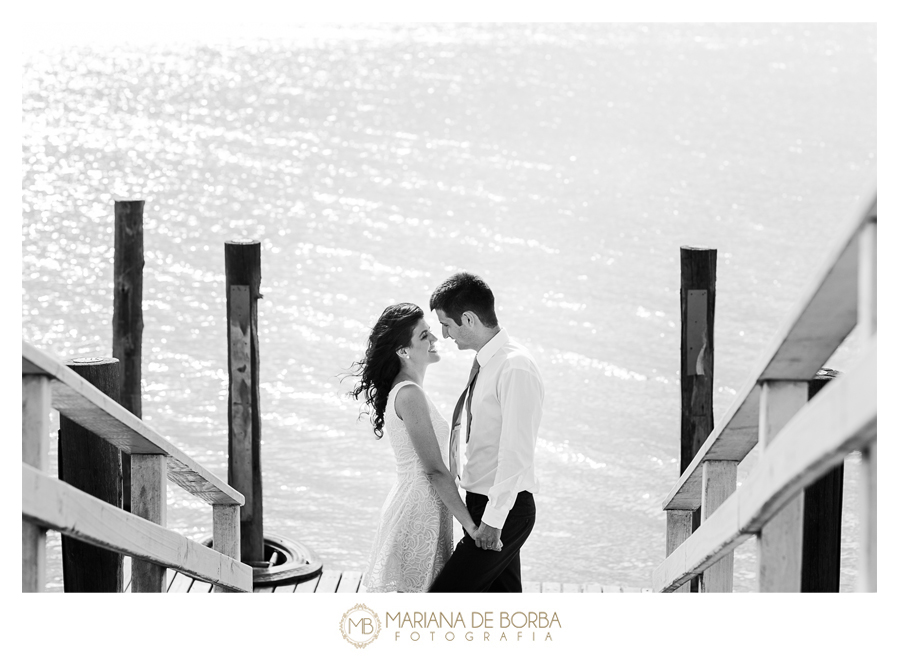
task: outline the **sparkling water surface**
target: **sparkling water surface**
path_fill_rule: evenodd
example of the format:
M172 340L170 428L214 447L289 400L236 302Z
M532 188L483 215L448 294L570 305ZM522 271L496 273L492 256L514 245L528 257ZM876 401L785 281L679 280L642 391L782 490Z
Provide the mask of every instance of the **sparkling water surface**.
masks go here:
M248 237L262 241L262 299L259 303L265 531L307 543L330 568L362 570L395 466L388 442L375 440L342 376L362 353L369 327L387 304L407 300L426 307L431 289L448 275L463 268L483 275L495 291L501 324L532 349L545 378L546 400L535 462L541 483L536 529L523 550L523 579L646 587L665 552L665 516L660 504L677 480L679 441L679 246L705 246L718 249L714 416L721 418L814 274L838 231L873 189L875 176L875 28L867 25L646 25L558 24L404 25L279 29L278 36L112 45L97 43L43 48L26 56L23 74L22 338L62 358L111 354L113 200L144 198L144 419L214 473L227 478L227 373L223 242ZM440 340L441 362L429 368L425 387L447 417L464 383L473 354ZM847 459L841 589L852 589L856 571L858 458ZM170 486L168 526L198 540L212 533L209 506ZM755 541L736 550L735 590L756 590ZM61 589L58 534L50 533L49 589ZM827 366L843 369L856 355L853 335ZM742 481L755 461L755 450L738 471Z

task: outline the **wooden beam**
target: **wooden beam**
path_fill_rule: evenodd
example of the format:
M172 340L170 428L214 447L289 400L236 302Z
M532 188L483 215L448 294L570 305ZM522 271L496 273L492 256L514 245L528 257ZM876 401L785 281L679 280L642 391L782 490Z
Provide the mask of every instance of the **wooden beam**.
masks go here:
M143 316L142 304L144 255L143 246L143 200L116 200L114 204L114 229L112 355L121 364L121 385L118 399L122 406L138 417L142 417L141 382ZM129 453L123 451L121 455L123 482L123 509L130 512L131 494L131 461Z
M802 577L803 525L804 492L802 490L768 521L761 531L758 544L759 591L764 592L800 592ZM764 451L768 449L781 430L808 401L809 391L809 381L767 381L762 384L760 408L760 429L759 446Z
M136 455L132 457L131 465L132 469L131 508L132 513L162 527L166 527L167 495L166 457L162 455ZM134 559L131 564L132 584L132 591L136 593L151 592L162 593L167 591L167 569L163 566L142 560Z
M79 540L145 560L239 591L250 591L252 587L252 571L250 567L164 528L114 507L23 464L22 469L22 519L63 533Z
M356 593L362 578L362 573L357 571L346 571L342 573L339 585L335 593Z
M708 459L741 461L755 447L758 437L759 380L810 380L855 326L857 321L857 266L859 258L859 232L876 217L876 205L874 200L865 204L842 229L822 264L783 325L752 370L733 403L665 499L663 509L696 509L700 505L701 487L700 463Z
M859 567L856 590L860 592L877 592L877 443L873 442L868 448L863 450L862 459L860 509L860 519L861 523L860 540Z
M708 461L703 463L703 493L701 501L702 519L703 524L735 491L737 479L737 462L731 461ZM733 570L734 558L733 553L729 552L704 572L700 582L702 592L733 592Z
M670 510L666 512L667 522L666 551L666 555L670 556L687 538L691 536L693 529L693 512L689 510ZM678 593L690 593L690 584L688 583L674 591Z
M243 504L244 499L242 495L203 467L132 414L75 373L61 362L23 341L23 372L44 373L52 377L52 405L65 417L99 436L120 450L133 454L168 454L167 465L168 479L192 494L211 504Z
M245 503L241 508L241 556L245 563L261 567L264 563L263 501L261 463L261 426L259 380L260 359L259 352L257 303L261 295L259 290L261 275L261 246L259 240L227 241L224 246L225 264L228 376L228 483L245 496Z
M49 434L50 392L49 377L40 375L22 375L22 462L41 471L46 471L49 451ZM22 525L22 592L39 592L44 590L46 578L46 529L23 520Z
M877 344L872 340L854 367L824 389L782 429L777 439L760 457L760 461L746 482L731 496L680 546L653 571L652 579L654 591L671 591L711 565L746 539L761 530L792 498L842 461L847 454L873 444L876 433L877 400L876 389Z
M58 473L59 479L92 496L118 508L122 508L122 486L121 453L116 447L102 440L95 434L61 415L59 422L58 459ZM61 539L64 588L65 593L92 592L121 593L124 585L124 575L121 555L64 535ZM118 397L121 375L118 360L107 357L83 357L67 361L68 368L110 398Z
M685 470L713 429L714 331L716 291L716 273L717 251L713 249L688 247L682 246L680 250L681 275L680 294L681 318L681 457L679 474Z
M840 591L840 567L844 465L840 464L804 490L803 546L801 592L831 592L836 593ZM810 400L838 374L832 370L821 370L809 385Z
M867 337L876 334L877 330L877 224L874 218L862 229L859 241L859 277L858 294L859 298L858 319L860 327L860 334Z
M213 549L236 560L241 560L240 523L240 507L236 505L213 505ZM213 592L225 592L229 590L217 585L213 588Z
M341 577L341 572L334 570L323 570L315 591L315 593L335 593Z

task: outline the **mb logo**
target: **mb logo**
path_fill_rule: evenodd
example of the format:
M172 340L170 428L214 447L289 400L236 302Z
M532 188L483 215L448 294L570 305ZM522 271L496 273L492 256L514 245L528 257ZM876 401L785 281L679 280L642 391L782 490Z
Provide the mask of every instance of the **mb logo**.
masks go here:
M377 614L366 606L362 604L357 604L343 615L340 624L341 633L346 640L358 648L364 648L376 639L381 629L381 623Z

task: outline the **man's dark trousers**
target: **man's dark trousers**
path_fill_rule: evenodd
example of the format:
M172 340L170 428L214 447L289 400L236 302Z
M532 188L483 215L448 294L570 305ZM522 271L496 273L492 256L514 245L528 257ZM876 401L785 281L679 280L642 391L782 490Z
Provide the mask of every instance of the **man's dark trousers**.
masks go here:
M484 550L477 547L472 537L466 532L442 570L429 589L430 592L522 592L519 551L531 532L535 522L535 507L533 495L528 491L519 492L515 502L506 519L501 532L501 541L503 545L502 551ZM488 499L485 495L466 492L466 504L476 526L480 524Z

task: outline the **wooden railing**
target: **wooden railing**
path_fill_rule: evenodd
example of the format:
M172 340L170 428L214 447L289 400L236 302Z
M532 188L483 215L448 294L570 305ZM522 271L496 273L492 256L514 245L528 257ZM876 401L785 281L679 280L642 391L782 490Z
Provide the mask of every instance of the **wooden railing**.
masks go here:
M714 429L663 503L667 514L667 558L651 573L654 592L688 591L691 579L700 575L700 592L732 591L733 550L752 535L759 538L759 591L800 591L804 489L838 464L852 451L862 451L860 522L861 528L858 591L876 591L876 467L877 463L876 344L876 276L877 206L873 196L871 203L845 226L821 268L718 426ZM810 401L808 397L808 383L858 324L862 355L847 372L832 381ZM736 485L737 466L758 443L761 449L758 463L739 490ZM692 533L692 514L701 508L700 526Z
M132 557L131 592L165 591L167 567L214 584L214 591L253 591L253 568L240 562L240 509L245 497L220 480L137 418L59 361L23 341L22 394L22 516L23 522L22 591L40 591L44 589L46 529L52 529L79 540ZM132 514L102 501L46 474L49 450L49 419L51 406L62 415L132 456ZM167 479L213 506L213 549L165 528Z

